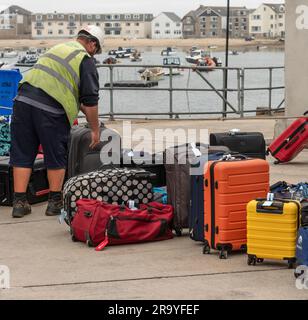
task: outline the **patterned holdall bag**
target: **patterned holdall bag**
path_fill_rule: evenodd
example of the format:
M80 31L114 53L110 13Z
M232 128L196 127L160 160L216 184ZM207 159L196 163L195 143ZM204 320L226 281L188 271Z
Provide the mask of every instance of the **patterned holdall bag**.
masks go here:
M10 150L11 137L10 132L10 127L8 119L7 119L4 117L0 117L0 156L9 156Z
M151 180L156 177L152 173L142 169L112 168L113 169L99 170L71 178L65 183L63 192L64 194L64 210L66 213L66 221L70 222L74 216L77 210L77 206L76 202L80 199L92 199L106 202L112 204L128 204L129 200L134 201L136 205L147 204L152 201L153 197L152 189L153 185Z

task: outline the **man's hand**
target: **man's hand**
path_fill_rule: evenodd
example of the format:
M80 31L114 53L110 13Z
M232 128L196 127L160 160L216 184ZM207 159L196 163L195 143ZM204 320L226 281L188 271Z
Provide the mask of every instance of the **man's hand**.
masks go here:
M100 142L100 134L99 130L91 130L91 143L89 147L92 149L94 149Z
M86 116L88 124L89 123L91 130L91 143L89 147L92 149L96 147L99 144L100 140L100 134L98 116L98 106L87 107L83 105L81 105L81 110Z

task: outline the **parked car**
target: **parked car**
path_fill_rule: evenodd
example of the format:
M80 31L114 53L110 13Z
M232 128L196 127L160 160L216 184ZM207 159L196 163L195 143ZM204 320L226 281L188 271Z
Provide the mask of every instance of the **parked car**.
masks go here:
M245 37L245 41L251 41L255 40L255 37L253 36L247 36L249 37Z

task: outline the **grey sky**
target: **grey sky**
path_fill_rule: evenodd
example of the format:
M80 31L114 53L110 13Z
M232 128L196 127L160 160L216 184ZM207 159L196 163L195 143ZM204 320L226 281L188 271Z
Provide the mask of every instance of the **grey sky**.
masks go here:
M176 13L181 17L189 11L197 8L200 4L205 5L226 5L227 0L206 0L202 1L198 0L63 0L0 0L0 5L10 5L15 4L34 12L51 12L55 11L59 12L96 13L119 13L133 12L152 13L155 15L163 11L170 11ZM257 8L262 2L273 3L282 3L284 0L271 0L267 1L257 0L230 0L231 6L245 6L248 8Z

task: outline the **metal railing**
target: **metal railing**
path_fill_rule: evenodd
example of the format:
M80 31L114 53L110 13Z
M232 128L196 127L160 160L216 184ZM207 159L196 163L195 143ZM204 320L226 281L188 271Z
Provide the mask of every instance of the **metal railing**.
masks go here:
M215 72L222 72L222 82L226 72L232 71L236 73L236 88L223 88L223 85L219 88L211 82L203 71L210 71L211 68L207 67L175 66L149 65L124 65L126 64L107 65L103 64L96 67L109 69L109 78L110 82L108 87L99 88L103 91L109 91L110 95L110 111L99 115L102 117L109 117L110 120L114 120L117 116L121 117L130 116L128 117L139 116L169 116L170 119L179 117L179 115L220 115L224 117L231 114L243 117L247 114L256 113L258 108L245 110L245 93L252 92L264 91L268 92L268 107L267 114L272 115L274 111L281 110L284 103L284 97L277 107L273 107L273 92L277 90L284 90L285 86L273 86L273 72L276 70L284 70L284 67L265 67L227 68L219 67L215 68ZM116 91L138 91L169 92L169 112L160 111L154 112L115 112L114 95ZM170 69L169 87L119 87L115 86L114 73L115 69L120 68L137 68L135 67L146 68L154 68L161 67ZM174 94L177 92L213 92L222 100L222 109L216 111L174 112ZM193 70L206 84L209 88L187 88L181 87L179 88L174 86L172 70L178 68L185 70ZM246 87L246 83L247 71L265 70L268 74L268 84L260 87ZM233 92L237 93L236 106L231 100L225 99L226 93ZM227 111L225 108L227 105Z

